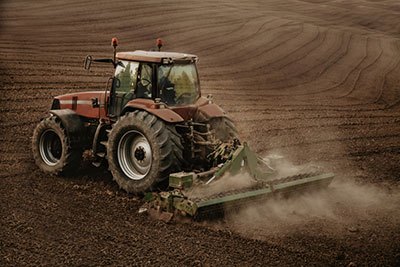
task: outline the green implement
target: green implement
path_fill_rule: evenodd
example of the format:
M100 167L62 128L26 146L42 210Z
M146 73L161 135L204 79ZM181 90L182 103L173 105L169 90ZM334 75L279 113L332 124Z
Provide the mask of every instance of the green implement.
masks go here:
M177 214L197 218L205 214L210 213L215 214L217 210L222 211L227 207L232 207L240 206L252 201L269 197L279 194L285 195L290 193L319 188L328 186L334 177L334 173L309 172L286 177L279 177L279 172L273 167L278 159L264 160L251 151L247 144L231 143L223 143L210 155L214 158L224 159L224 162L209 170L204 172L182 172L169 174L169 186L174 189L168 192L150 193L146 194L147 208L151 209L153 214L164 214L162 217L172 218L173 215ZM165 213L171 214L165 217Z

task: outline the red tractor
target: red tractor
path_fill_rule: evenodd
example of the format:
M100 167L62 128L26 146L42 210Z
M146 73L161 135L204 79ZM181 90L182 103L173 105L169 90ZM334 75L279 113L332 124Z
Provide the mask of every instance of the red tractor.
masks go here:
M172 173L182 171L205 172L221 163L209 157L221 142L229 142L237 139L237 132L232 122L221 108L212 102L211 95L206 98L201 95L199 78L196 66L197 56L189 54L160 51L161 41L157 41L158 51L116 52L117 40L113 38L114 55L113 59L93 59L89 55L85 60L85 69L89 69L92 62L112 63L115 69L114 76L110 79L105 91L92 91L68 94L54 97L49 116L41 121L34 131L32 142L33 155L36 163L45 173L62 174L75 171L79 168L84 150L91 156L95 165L100 166L101 162L106 160L113 176L119 186L128 192L139 193L152 190Z

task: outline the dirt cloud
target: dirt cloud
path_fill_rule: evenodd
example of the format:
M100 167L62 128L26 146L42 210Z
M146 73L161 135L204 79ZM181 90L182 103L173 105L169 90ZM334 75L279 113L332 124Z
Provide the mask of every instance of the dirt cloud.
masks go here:
M377 218L381 218L381 221L388 220L395 224L400 225L400 195L398 191L394 193L389 190L370 185L364 185L356 183L351 178L346 181L342 180L334 180L329 188L316 192L308 193L288 198L277 198L268 200L243 209L239 212L229 217L228 222L230 228L246 236L259 239L267 238L272 235L290 235L300 231L307 231L312 228L316 235L319 229L323 230L324 234L329 235L339 235L350 232L355 232L374 226L369 223L380 224Z

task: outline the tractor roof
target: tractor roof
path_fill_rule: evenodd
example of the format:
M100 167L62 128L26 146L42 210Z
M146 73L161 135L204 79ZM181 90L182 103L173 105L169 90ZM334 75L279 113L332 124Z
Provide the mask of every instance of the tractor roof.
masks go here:
M197 57L196 55L181 53L172 52L168 52L148 51L139 50L132 52L118 52L116 55L117 58L121 60L140 61L144 62L161 63L169 63L177 61L190 62L196 61Z

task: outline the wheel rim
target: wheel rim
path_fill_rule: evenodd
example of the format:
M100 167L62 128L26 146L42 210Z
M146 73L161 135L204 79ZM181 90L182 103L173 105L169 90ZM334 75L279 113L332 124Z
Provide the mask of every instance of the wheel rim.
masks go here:
M62 151L62 145L60 137L59 137L55 131L51 129L47 129L47 130L43 132L40 138L39 147L40 154L42 159L47 165L52 166L56 165L60 160L61 159Z
M124 173L129 179L136 180L140 180L144 178L149 172L152 164L152 151L149 143L146 137L142 133L132 130L125 133L120 140L118 146L118 161L121 168Z

